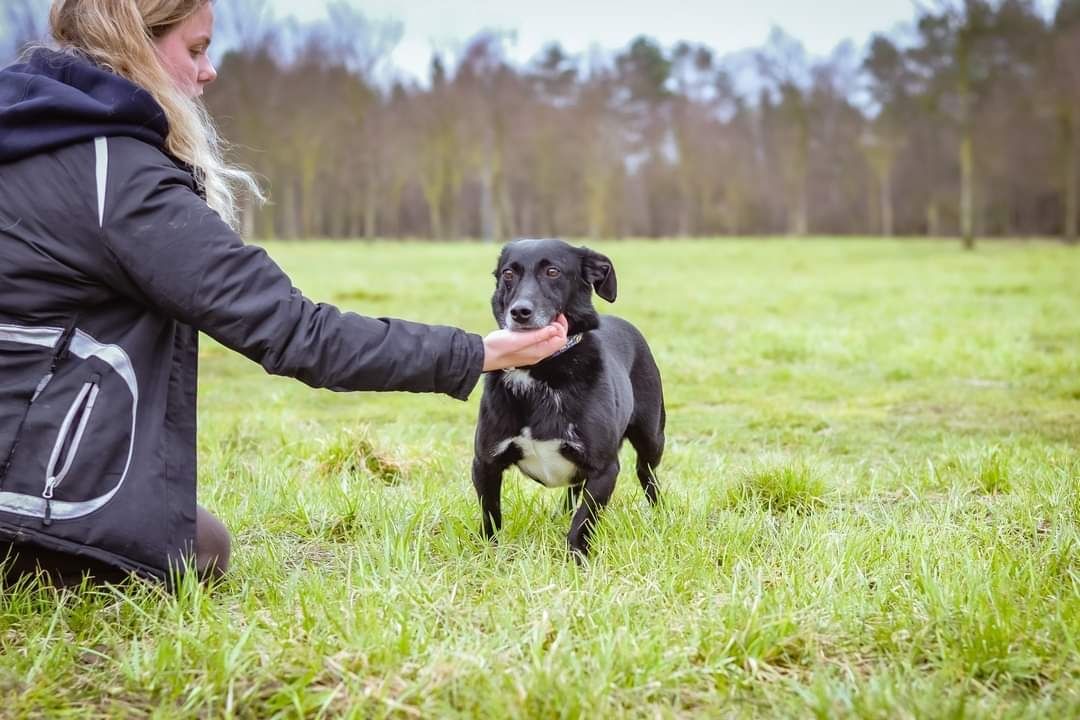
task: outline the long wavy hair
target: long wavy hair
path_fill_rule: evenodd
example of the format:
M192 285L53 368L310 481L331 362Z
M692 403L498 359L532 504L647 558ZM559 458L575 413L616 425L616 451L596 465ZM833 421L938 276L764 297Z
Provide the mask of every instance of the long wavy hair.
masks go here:
M251 173L224 161L224 145L209 114L200 100L188 96L175 84L157 55L154 41L194 14L210 0L54 0L50 12L50 33L61 49L81 53L95 62L147 90L163 109L169 126L164 148L175 157L189 165L205 192L208 204L234 229L239 229L239 196L246 191L259 201L265 199Z

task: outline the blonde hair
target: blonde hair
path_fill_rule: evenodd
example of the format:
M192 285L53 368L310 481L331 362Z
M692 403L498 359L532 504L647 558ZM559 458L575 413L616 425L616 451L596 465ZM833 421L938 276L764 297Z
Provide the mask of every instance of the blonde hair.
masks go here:
M62 49L78 51L102 66L147 90L163 109L169 128L164 147L171 155L189 165L206 195L207 202L234 230L239 228L238 196L245 190L256 199L262 202L263 196L251 173L226 163L223 156L224 145L209 114L200 100L187 96L174 82L158 58L154 42L213 0L54 0L50 13L50 33Z

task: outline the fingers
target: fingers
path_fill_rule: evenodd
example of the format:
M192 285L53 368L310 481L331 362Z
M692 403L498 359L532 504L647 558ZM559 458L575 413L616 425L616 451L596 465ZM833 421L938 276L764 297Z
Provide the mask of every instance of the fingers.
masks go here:
M514 339L519 342L519 348L523 350L535 345L543 345L551 343L556 343L560 348L566 339L566 329L565 325L561 325L554 321L553 323L545 327L535 331L511 333Z
M553 324L541 329L524 333L519 332L510 334L518 349L525 350L533 346L542 345L553 341L558 342L562 336L558 327Z
M550 332L549 338L557 340L562 343L565 343L568 329L568 323L564 315L559 315L544 329Z
M536 356L535 360L538 361L557 351L565 345L565 338L558 335L553 336L539 343L524 349L525 352Z
M542 359L562 347L565 343L565 336L555 327L548 327L530 334L530 338L519 338L522 342L515 348L516 352L521 354L527 358L537 360Z
M522 348L522 354L527 355L530 364L541 361L566 345L566 333L565 318L563 324L555 323L539 331L542 335L538 342Z
M561 316L550 325L542 329L526 332L511 332L504 330L494 331L484 338L485 354L483 369L488 371L536 364L565 346L567 328L565 318Z

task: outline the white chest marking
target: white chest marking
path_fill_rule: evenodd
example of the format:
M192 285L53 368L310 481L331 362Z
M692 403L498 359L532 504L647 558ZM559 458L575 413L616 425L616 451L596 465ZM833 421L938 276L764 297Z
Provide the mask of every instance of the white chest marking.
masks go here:
M561 398L558 392L545 383L532 377L528 369L506 369L503 378L506 386L510 392L520 398L525 398L533 401L550 403L555 412L562 412Z
M559 452L565 441L558 438L540 441L533 438L529 427L525 427L519 436L505 440L498 445L494 454L501 454L512 444L516 445L524 456L516 463L520 470L526 475L550 488L569 486L579 472L577 466Z
M504 371L504 380L511 391L520 396L533 389L536 382L531 376L530 371L516 368Z

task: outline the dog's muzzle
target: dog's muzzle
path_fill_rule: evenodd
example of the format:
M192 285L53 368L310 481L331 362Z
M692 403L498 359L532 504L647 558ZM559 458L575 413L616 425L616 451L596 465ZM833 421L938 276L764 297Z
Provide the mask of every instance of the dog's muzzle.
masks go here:
M520 300L513 303L507 311L504 320L504 326L508 329L515 332L536 330L545 327L551 323L555 316L555 312L544 312L537 309L529 302Z

